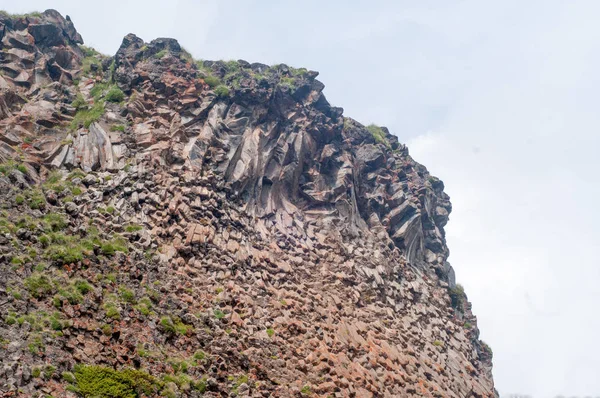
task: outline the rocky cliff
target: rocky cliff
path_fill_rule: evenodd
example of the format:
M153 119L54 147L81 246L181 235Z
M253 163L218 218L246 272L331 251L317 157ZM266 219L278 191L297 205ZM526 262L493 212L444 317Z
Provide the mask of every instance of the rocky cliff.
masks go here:
M86 47L70 19L50 10L23 16L0 15L0 229L0 391L4 396L129 397L143 396L336 397L493 397L491 350L478 339L477 321L448 261L444 230L451 208L443 183L410 157L406 147L384 127L361 125L327 102L317 72L280 65L272 66L242 61L196 61L173 39L160 38L148 43L130 33L111 58Z

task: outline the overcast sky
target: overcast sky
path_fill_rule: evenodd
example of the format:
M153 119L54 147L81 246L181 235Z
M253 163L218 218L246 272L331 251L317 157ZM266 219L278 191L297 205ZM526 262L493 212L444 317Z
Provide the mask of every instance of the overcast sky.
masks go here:
M16 13L51 8L70 15L86 43L107 54L115 54L124 35L133 32L147 41L157 37L174 37L198 59L243 59L270 64L281 62L320 71L328 99L358 121L388 126L410 149L412 156L444 181L454 207L447 229L452 264L478 315L482 338L493 347L495 384L503 397L516 392L541 398L559 395L600 396L600 265L595 251L600 247L600 184L599 130L600 57L600 1L523 0L316 1L169 1L146 1L106 0L99 2L66 1L0 0L0 8Z

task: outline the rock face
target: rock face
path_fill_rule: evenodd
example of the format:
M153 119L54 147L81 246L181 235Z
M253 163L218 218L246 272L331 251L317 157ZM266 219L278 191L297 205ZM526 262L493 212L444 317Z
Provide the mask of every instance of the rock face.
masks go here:
M42 14L18 17L0 15L1 58L0 95L0 199L5 210L0 219L0 311L6 324L0 327L0 346L3 350L0 391L87 397L91 370L122 373L138 368L147 384L124 383L132 394L154 396L493 397L491 350L480 340L475 317L449 263L444 231L451 208L443 183L410 157L407 148L385 128L361 125L327 102L315 71L237 61L197 62L173 39L160 38L147 43L130 33L112 58L79 46L83 41L70 21L51 9Z

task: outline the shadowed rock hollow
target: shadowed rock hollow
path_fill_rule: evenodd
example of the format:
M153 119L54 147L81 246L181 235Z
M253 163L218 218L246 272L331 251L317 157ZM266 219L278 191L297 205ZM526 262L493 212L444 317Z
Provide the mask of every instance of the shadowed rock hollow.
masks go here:
M114 377L128 393L155 396L492 397L491 350L478 339L477 321L449 263L444 231L451 208L443 183L410 157L407 148L383 127L361 125L327 102L317 72L280 65L270 66L242 61L196 61L173 39L160 38L148 43L130 33L112 58L85 47L72 22L53 10L26 16L0 15L0 162L0 193L4 210L0 218L1 313L5 322L0 331L3 364L0 390L86 397L88 384L100 377Z

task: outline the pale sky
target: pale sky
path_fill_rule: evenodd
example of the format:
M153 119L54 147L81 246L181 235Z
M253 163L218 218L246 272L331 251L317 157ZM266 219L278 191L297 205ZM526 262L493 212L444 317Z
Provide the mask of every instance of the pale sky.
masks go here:
M454 209L446 230L457 281L463 284L479 320L481 336L494 350L494 379L501 396L519 393L538 398L565 396L600 396L600 309L600 265L595 252L600 246L599 175L600 113L598 109L600 90L600 1L529 0L345 1L251 1L247 0L181 1L147 1L107 0L100 2L66 1L0 0L0 8L14 13L53 8L71 17L86 43L107 54L115 54L125 34L132 32L148 41L158 37L175 37L197 59L242 59L270 64L283 63L320 71L331 104L345 108L345 114L362 122L384 125L407 144L413 157L444 181Z

